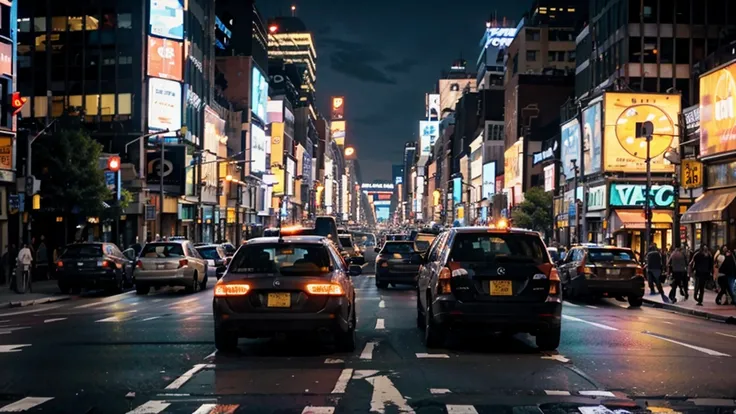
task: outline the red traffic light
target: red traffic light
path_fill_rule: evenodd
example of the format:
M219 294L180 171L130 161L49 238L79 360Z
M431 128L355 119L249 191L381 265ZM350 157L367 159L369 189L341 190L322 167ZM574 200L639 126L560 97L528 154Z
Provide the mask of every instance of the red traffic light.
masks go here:
M21 97L20 92L13 92L11 96L11 105L13 109L13 115L17 115L21 110L24 105L27 101L27 98L23 97Z
M107 167L109 171L115 172L119 171L121 162L119 156L110 156L108 159L107 163Z

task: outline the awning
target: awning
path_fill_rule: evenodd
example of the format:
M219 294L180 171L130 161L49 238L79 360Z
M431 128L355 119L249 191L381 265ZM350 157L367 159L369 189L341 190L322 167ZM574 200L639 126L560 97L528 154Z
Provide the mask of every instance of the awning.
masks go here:
M621 230L646 230L646 223L644 211L637 211L615 210L615 215L618 222L618 225L612 228L617 228ZM652 215L652 229L670 228L673 223L671 213L654 211Z
M721 221L727 218L723 215L736 198L736 191L730 190L707 191L702 198L692 205L682 216L681 223L686 224L715 221Z

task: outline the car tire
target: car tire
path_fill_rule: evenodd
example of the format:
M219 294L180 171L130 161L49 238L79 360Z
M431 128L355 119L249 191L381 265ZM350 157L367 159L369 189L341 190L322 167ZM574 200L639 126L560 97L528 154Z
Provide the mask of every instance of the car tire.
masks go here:
M643 297L639 296L628 296L628 302L630 307L635 308L641 307L643 303Z
M150 286L141 284L136 284L136 294L139 295L146 295L148 294L150 290Z
M421 330L422 331L424 331L425 327L425 318L424 313L422 309L421 302L419 298L419 291L417 288L417 302L416 311L417 313L416 318L416 322L417 328Z
M377 280L376 280L375 284L378 289L385 289L388 287L388 283L386 282L381 282Z
M336 345L339 351L344 352L353 352L356 347L356 324L357 320L356 315L353 309L353 314L347 331L344 332L340 331L336 334Z
M425 345L430 348L438 348L443 346L446 339L446 335L444 329L434 322L431 306L431 301L427 300L428 305L425 309L425 324L424 333Z
M194 272L193 280L192 280L191 284L187 285L185 288L186 293L195 293L197 290L199 286L198 276L197 272Z
M202 282L199 285L199 290L203 291L206 289L208 281L208 277L209 276L205 275Z
M225 331L215 328L215 346L217 350L225 352L232 351L236 349L238 344L238 336L230 332Z
M561 328L557 327L549 330L539 331L536 335L535 341L538 348L543 351L553 351L557 349L559 345L560 341L561 332Z

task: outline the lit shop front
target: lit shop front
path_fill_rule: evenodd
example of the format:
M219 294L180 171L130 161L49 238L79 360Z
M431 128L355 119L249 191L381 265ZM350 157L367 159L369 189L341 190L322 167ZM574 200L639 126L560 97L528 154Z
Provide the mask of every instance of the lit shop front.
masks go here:
M641 251L647 222L644 209L646 197L646 183L630 183L612 182L608 190L609 196L608 200L609 208L608 225L609 237L616 246L629 247L636 251ZM675 191L673 185L653 183L649 194L650 204L652 211L651 227L652 231L652 241L659 247L666 247L672 244L673 209L675 202Z

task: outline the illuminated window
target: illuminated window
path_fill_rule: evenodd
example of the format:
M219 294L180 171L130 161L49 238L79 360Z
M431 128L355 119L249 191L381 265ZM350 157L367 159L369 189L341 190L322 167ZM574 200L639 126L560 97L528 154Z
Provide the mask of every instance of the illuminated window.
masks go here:
M87 116L93 116L98 115L99 103L99 95L85 95L85 103L84 108Z
M45 32L46 30L46 18L44 17L38 17L34 18L34 31L37 32Z
M120 13L122 14L118 14L118 23L117 21L118 28L123 29L132 29L132 15L129 13Z
M43 118L47 116L48 110L48 101L47 97L43 96L34 97L33 104L34 102L34 118Z
M27 102L22 108L20 113L23 118L30 118L31 116L31 107L30 102L31 98L30 97L26 97L24 98L28 100Z
M82 102L82 96L80 95L77 95L73 96L68 96L68 106L71 107L83 107Z
M51 20L51 31L56 32L62 32L66 31L67 25L67 19L66 15L61 17L52 17Z
M97 30L99 26L99 21L95 18L91 16L86 16L84 17L69 17L68 20L69 27L69 31L82 31L85 27L86 22L86 30Z
M20 18L22 19L18 19L18 31L21 32L30 32L31 23L30 22L30 18Z
M132 115L132 95L129 93L124 93L122 94L118 94L117 105L118 103L118 114L123 115Z
M61 96L56 96L52 97L52 117L61 117L64 111L64 105L65 97Z
M568 8L567 11L570 12L574 12L577 10L574 8Z
M101 115L115 115L115 94L105 94L101 96L100 108L101 110Z

